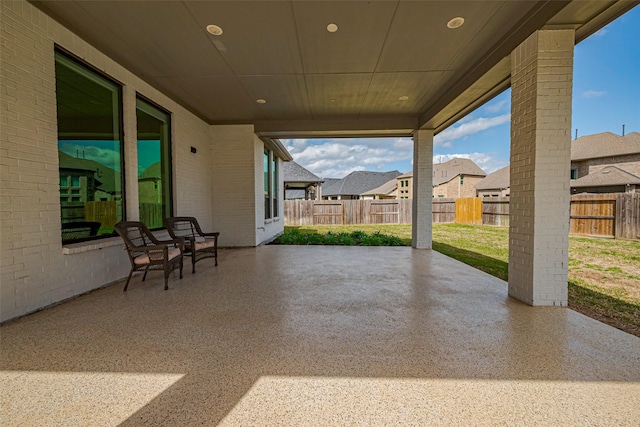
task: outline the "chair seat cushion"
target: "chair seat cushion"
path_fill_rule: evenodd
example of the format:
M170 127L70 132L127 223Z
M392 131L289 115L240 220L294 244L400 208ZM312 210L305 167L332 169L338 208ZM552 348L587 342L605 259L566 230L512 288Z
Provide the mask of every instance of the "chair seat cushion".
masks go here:
M203 242L195 242L195 247L196 251L203 250L203 249L212 248L214 247L215 243L214 241L207 241Z
M144 254L146 255L141 255L135 258L134 263L137 265L145 265L150 263L149 254ZM180 249L178 248L169 248L168 251L168 256L169 260L172 260L181 254Z

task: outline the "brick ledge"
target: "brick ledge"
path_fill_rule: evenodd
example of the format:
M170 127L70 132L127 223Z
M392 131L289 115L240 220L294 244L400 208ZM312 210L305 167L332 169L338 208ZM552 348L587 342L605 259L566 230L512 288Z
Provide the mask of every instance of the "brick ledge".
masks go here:
M62 248L62 253L65 255L76 254L120 245L123 245L122 239L118 237L114 237L112 238L103 239L96 241L90 241L64 245Z

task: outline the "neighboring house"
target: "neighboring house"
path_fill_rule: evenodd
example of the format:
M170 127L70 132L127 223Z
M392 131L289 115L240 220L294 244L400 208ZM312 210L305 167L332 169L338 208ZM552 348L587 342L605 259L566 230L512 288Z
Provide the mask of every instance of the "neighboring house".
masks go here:
M295 199L314 200L320 200L322 193L322 184L324 181L294 161L283 163L283 176L285 192L285 199L291 200Z
M476 185L476 193L478 197L507 197L510 193L510 167L509 165L491 173L481 180Z
M139 203L144 203L155 204L162 203L162 189L161 166L161 162L156 162L148 167L139 175L138 180Z
M576 139L571 142L571 179L576 180L599 171L609 166L615 166L631 174L640 176L640 133L632 132L625 136L621 136L608 132L598 134L588 135Z
M637 181L640 176L640 133L632 132L624 136L617 135L609 132L583 136L571 141L571 179L570 184L572 194L581 193L597 193L630 192L637 191L638 187ZM510 170L508 166L489 175L476 185L477 195L481 197L494 196L509 196L509 178Z
M400 171L383 172L359 171L353 172L341 179L325 179L323 190L322 199L329 200L338 200L361 199L361 195L384 184L400 175Z
M640 176L632 174L615 166L609 166L604 168L600 169L595 172L575 180L571 180L571 190L572 194L585 193L633 193L640 192Z
M399 176L396 181L397 189L396 197L399 199L413 199L413 171L409 172Z
M397 199L397 179L395 178L388 181L380 186L365 192L361 194L361 199L373 199L377 200L388 199Z
M120 202L122 195L122 181L121 174L106 166L93 160L75 157L59 150L58 154L59 168L58 166L60 195L60 213L61 223L65 223L90 220L95 222L96 218L88 217L85 207L86 203L113 202ZM113 219L110 224L102 224L106 227L112 227L118 219L115 215L110 215Z
M433 196L438 197L451 198L472 197L476 197L476 184L482 180L487 174L471 160L463 158L455 158L443 163L433 165Z
M433 165L433 197L446 198L476 197L476 184L482 180L487 174L471 160L463 158L455 158L446 162ZM398 177L398 198L413 198L413 172L409 172Z

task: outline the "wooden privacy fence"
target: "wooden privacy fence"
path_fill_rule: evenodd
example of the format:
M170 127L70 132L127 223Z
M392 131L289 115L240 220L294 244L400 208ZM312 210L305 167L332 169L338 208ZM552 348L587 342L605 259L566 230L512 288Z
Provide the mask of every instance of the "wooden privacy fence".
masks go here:
M455 223L461 224L478 225L482 225L482 199L477 197L475 198L459 198L455 200Z
M451 198L435 198L432 202L432 223L451 223L455 222L456 208L456 204L455 199Z
M285 200L284 207L285 225L343 225L366 224L404 224L411 223L412 203L411 199L402 199L398 200L354 200L326 201L298 200Z
M346 200L332 201L286 200L284 212L286 225L344 225L367 224L410 224L412 220L412 199L400 199L398 200ZM615 194L597 194L577 195L571 196L570 227L570 234L629 239L640 239L640 194L617 193ZM497 197L495 198L465 198L455 199L433 198L432 218L433 223L452 223L509 226L509 197Z
M614 194L589 194L572 196L570 233L574 234L627 239L640 239L640 194L622 193Z
M117 215L117 201L100 201L96 202L92 201L87 201L85 204L85 221L100 222L102 227L113 227L118 220Z
M610 194L584 194L571 196L570 215L570 234L625 239L640 239L640 194L624 193L612 193ZM483 198L483 225L509 225L509 198Z

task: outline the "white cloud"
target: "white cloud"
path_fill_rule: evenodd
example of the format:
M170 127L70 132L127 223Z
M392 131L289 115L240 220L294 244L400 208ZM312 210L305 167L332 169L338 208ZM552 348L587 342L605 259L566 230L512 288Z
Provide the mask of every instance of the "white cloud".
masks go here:
M593 98L603 96L608 92L604 91L588 90L581 93L584 98Z
M499 116L487 118L481 117L462 124L456 127L451 126L434 137L434 146L439 146L450 147L452 142L456 140L505 123L509 122L511 115L509 114L505 114Z
M485 106L485 108L486 112L494 114L500 111L508 104L508 100L502 100L500 101L495 103L491 103Z
M608 31L606 26L605 28L600 29L600 30L593 34L594 37L602 37L607 34Z
M497 170L507 165L510 161L497 158L498 153L462 153L450 154L434 155L433 160L434 164L443 163L454 158L464 158L472 160L475 163L488 174Z
M321 177L341 178L354 171L361 170L386 171L396 169L387 165L394 162L406 162L410 164L413 154L413 141L409 138L364 138L360 139L339 139L317 140L309 139L281 140L295 161L313 173Z

